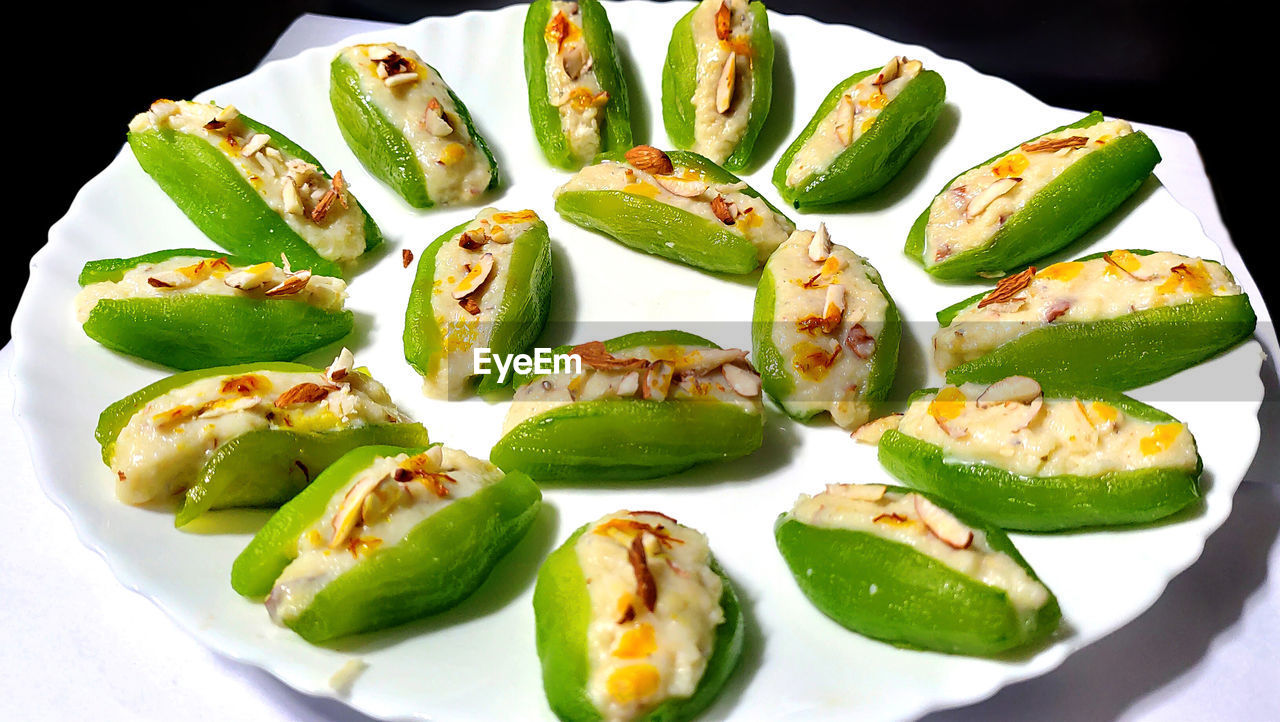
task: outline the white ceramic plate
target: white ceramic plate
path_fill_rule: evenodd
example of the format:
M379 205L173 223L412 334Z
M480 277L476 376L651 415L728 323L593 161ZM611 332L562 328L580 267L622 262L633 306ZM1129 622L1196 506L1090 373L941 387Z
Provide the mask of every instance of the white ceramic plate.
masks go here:
M263 667L303 693L334 695L328 680L352 656L368 663L346 700L375 717L548 718L534 648L531 587L538 563L572 528L620 507L660 509L705 532L744 600L751 630L743 665L715 705L710 718L900 718L981 699L1006 684L1051 670L1073 651L1127 623L1154 602L1171 578L1198 558L1205 538L1227 517L1233 494L1257 448L1260 350L1252 341L1209 363L1137 394L1188 421L1200 444L1208 487L1203 507L1171 523L1143 529L1048 536L1016 536L1020 548L1060 599L1065 620L1054 642L1021 657L984 660L897 649L848 632L818 613L800 593L773 545L772 522L797 496L833 481L888 481L870 449L830 425L801 426L771 414L764 448L747 458L658 482L588 489L548 488L543 514L528 537L473 598L441 616L336 648L315 648L270 623L263 609L236 596L228 584L228 568L263 514L224 514L200 533L174 531L170 516L117 503L91 431L105 405L164 375L164 371L109 352L84 336L70 309L78 271L90 259L209 244L124 151L87 185L31 263L31 279L14 323L18 418L28 435L38 473L50 497L67 511L86 544L101 553L124 584L153 600L196 638L229 657ZM506 184L489 202L507 208L533 207L549 222L554 240L556 282L551 345L635 329L681 327L702 332L724 345L749 348L749 318L755 279L722 279L633 251L557 219L550 191L566 177L543 164L528 123L520 41L524 7L424 21L357 40L392 40L416 49L439 69L471 109L496 151ZM835 81L897 53L919 58L947 79L949 103L929 143L895 183L858 209L823 216L835 239L872 259L909 322L901 356L899 393L935 380L925 354L935 312L978 287L936 285L899 250L911 221L952 174L1016 142L1075 117L959 63L855 29L775 14L770 17L778 50L774 111L758 151L767 156L748 180L776 200L767 178L772 163ZM341 169L388 237L387 247L363 264L350 289L358 330L348 343L405 408L426 424L435 439L484 457L497 436L506 407L474 399L452 403L426 401L401 353L402 316L413 272L400 267L400 248L419 251L440 232L475 214L475 208L417 213L369 176L345 147L329 109L327 67L336 47L308 50L202 95L235 105L309 148L331 171ZM607 4L640 102L633 103L639 138L665 145L660 116L660 73L671 26L689 5L630 2ZM1221 259L1194 217L1153 181L1101 229L1061 257L1117 247L1154 247ZM796 216L807 227L819 219Z

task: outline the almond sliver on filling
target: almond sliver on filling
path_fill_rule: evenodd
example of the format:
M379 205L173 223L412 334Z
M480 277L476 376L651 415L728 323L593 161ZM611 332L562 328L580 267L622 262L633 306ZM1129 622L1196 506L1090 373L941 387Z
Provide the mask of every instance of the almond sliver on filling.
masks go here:
M748 123L753 94L752 59L754 52L751 43L754 21L746 0L703 0L695 10L692 19L692 32L697 53L696 86L691 101L695 110L693 150L720 165L729 157L745 133ZM717 15L723 8L728 8L728 30L722 33L717 25ZM728 107L723 109L726 92L722 87L727 83L731 89L727 94Z
M587 585L591 614L587 632L588 665L587 695L595 707L608 720L635 719L667 699L692 695L701 679L714 644L716 627L725 620L720 600L723 589L722 579L710 568L710 552L704 536L661 515L643 512L616 512L593 523L576 542L575 551Z
M584 162L589 162L601 148L600 123L605 107L610 100L599 84L594 67L594 60L583 33L581 12L578 3L557 0L551 4L551 18L544 32L548 53L545 69L548 82L548 101L558 108L561 126L574 156Z

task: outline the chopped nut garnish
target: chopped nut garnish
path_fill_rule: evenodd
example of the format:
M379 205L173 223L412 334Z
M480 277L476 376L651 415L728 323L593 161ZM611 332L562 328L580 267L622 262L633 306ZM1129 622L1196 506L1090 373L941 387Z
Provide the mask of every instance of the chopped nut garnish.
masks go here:
M835 130L838 139L843 146L848 146L852 141L854 130L854 121L858 110L851 95L846 94L841 97L836 109Z
M1018 177L1003 177L995 181L970 201L966 208L966 217L973 218L979 216L995 200L1011 191L1022 179Z
M726 200L723 195L717 194L711 201L710 206L713 213L720 221L726 225L734 225L736 218L736 208L733 203Z
M644 604L647 609L652 612L656 608L657 594L656 583L648 566L643 541L643 531L634 537L628 549L628 558L636 577L636 594Z
M402 249L401 257L402 255L402 263L404 268L408 268L413 261L414 255L411 249Z
M918 494L914 494L915 509L928 530L941 540L953 548L960 549L968 548L973 542L973 531L961 522L950 512L936 505L926 498Z
M657 175L668 175L674 172L673 166L667 154L657 148L647 145L637 145L625 153L625 160L636 169Z
M309 382L303 382L285 391L276 398L274 404L281 408L293 405L318 402L326 398L330 393L338 388L333 386L322 386Z
M730 52L720 73L717 83L715 100L717 113L727 114L732 104L735 85L737 54L734 50Z
M332 187L326 191L313 208L311 212L311 220L315 223L321 223L327 215L333 203L338 198L338 193L336 189Z
M597 341L592 341L572 347L568 355L577 355L583 365L600 370L638 369L649 365L645 359L637 358L624 358L616 357L608 351L603 342Z
M476 250L482 247L489 239L482 229L464 231L459 238L458 245L467 250Z
M297 215L301 215L305 210L303 203L296 186L292 181L287 180L282 185L282 194L283 206L286 213Z
M698 196L705 192L708 188L708 184L701 181L670 176L656 176L655 179L662 188L679 197L690 198Z
M674 373L674 368L668 363L659 361L644 367L640 384L641 397L648 400L662 401L666 399Z
M722 367L723 374L730 387L739 395L748 398L753 398L759 394L761 387L761 378L751 370L733 364L729 364Z
M453 133L453 126L445 119L443 109L437 98L433 97L428 101L423 121L425 127L431 134L437 137L446 137Z
M419 81L419 76L415 73L408 72L390 76L383 81L388 88L394 88L403 85L413 83Z
M173 288L175 284L154 277L149 277L147 281L150 286L157 288Z
M343 347L339 354L325 371L325 378L331 383L337 383L345 379L354 366L354 358L352 353L348 348Z
M831 255L832 245L825 223L819 223L817 230L813 234L812 239L808 247L808 256L810 260L816 263L822 263Z
M899 77L902 58L894 56L886 64L882 69L873 83L877 88L890 82Z
M1021 144L1021 149L1026 152L1038 152L1057 151L1063 149L1082 147L1088 143L1088 138L1083 136L1072 136L1064 138L1047 139Z
M978 309L992 304L1008 302L1014 300L1014 296L1029 286L1034 278L1036 271L1036 267L1032 266L1019 273L1002 279L998 282L996 288L978 302Z
M253 135L243 148L241 152L242 156L247 158L252 156L267 145L271 139L268 134L258 133Z
M731 36L732 24L732 13L727 3L723 2L716 12L714 18L715 31L718 39L723 40L729 40Z
M495 260L493 254L485 253L472 267L451 293L454 300L459 300L469 296L481 288L493 273L495 266Z
M977 407L986 408L1009 403L1029 404L1043 395L1042 387L1035 380L1025 376L1010 376L993 383L975 400Z
M845 336L844 343L858 358L865 360L870 358L874 353L876 346L875 340L860 323L855 323L849 329Z
M856 429L852 434L852 438L861 443L872 445L877 445L882 437L887 431L896 429L904 415L900 413L895 413L866 423Z
M479 315L480 311L480 308L475 298L471 296L468 296L459 300L459 305L471 315Z
M337 195L337 199L345 209L349 209L349 205L346 196L346 191L347 185L341 169L334 174L332 181L332 189Z
M275 297L295 294L301 291L306 287L312 276L311 271L305 269L294 273L290 274L280 283L274 287L266 291L265 295L269 297Z
M579 42L566 49L561 46L561 64L567 76L572 80L578 80L583 72L589 70L592 65L592 59L587 53L585 46Z

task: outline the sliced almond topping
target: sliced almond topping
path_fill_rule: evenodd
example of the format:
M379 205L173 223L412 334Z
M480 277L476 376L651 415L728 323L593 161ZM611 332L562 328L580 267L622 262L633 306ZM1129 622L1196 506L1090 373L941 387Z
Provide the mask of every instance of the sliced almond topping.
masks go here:
M876 348L875 340L860 323L854 323L848 330L844 339L844 343L854 355L863 360L871 358Z
M723 195L717 194L711 201L710 206L713 213L720 221L726 225L734 225L737 215L737 210L735 205L731 202L726 200Z
M970 201L966 208L966 216L971 219L981 215L991 203L1012 190L1021 182L1021 177L1004 177L995 181Z
M717 113L727 114L732 104L735 86L737 53L730 50L717 82L715 102Z
M568 354L578 356L582 364L599 370L638 369L649 365L646 360L639 358L624 358L616 357L608 351L603 342L597 341L592 341L574 346Z
M842 145L847 147L851 143L853 138L855 117L857 113L857 108L851 95L846 94L841 97L836 109L835 130L838 139Z
M1008 302L1014 300L1014 296L1029 286L1035 276L1036 268L1032 266L1017 274L1003 278L997 282L997 287L980 300L977 307L983 308L989 305Z
M641 381L641 390L642 398L650 400L663 401L667 396L674 372L673 367L667 363L660 361L652 364L644 369L644 375Z
M1083 136L1071 136L1065 138L1045 139L1021 144L1021 149L1026 152L1044 152L1075 148L1085 146L1088 142L1088 138Z
M452 296L456 301L469 296L477 291L489 278L493 272L495 264L494 255L486 252L471 268L467 274L452 292Z
M174 288L178 285L178 281L172 276L175 274L157 274L157 276L148 277L147 282L151 287L163 289Z
M592 61L584 45L580 43L574 43L567 50L562 47L561 58L561 64L566 74L572 80L576 81L581 77L582 73L590 69Z
M460 306L471 315L479 315L480 309L478 302L473 296L468 296L458 301Z
M877 501L883 498L887 490L887 486L880 484L846 484L826 484L826 492L832 495L860 501Z
M322 222L327 215L334 201L337 200L338 194L337 190L332 187L325 192L313 208L311 212L311 220L318 224Z
M1045 323L1051 323L1071 309L1072 304L1071 300L1067 299L1057 299L1045 310Z
M640 371L631 371L622 378L618 385L617 392L618 396L625 397L629 397L635 395L640 388Z
M872 445L877 445L886 431L897 429L903 417L902 413L894 413L866 423L856 429L851 436L860 443Z
M725 365L740 362L745 362L747 351L740 349L726 349L700 348L691 351L680 358L671 362L676 371L684 375L702 375L708 373Z
M474 229L465 231L459 236L458 245L467 250L479 250L489 239L483 229Z
M951 512L938 506L922 495L913 494L916 512L930 532L953 548L960 549L968 548L972 544L973 538L973 533L971 529L956 518Z
M261 399L253 396L242 396L234 399L219 399L207 403L199 409L197 416L204 419L215 418L254 408L261 403Z
M270 262L257 264L228 274L223 278L224 284L230 287L245 290L251 290L259 287L267 282L275 268Z
M376 61L384 60L396 55L396 52L384 46L372 46L367 49L367 54L370 59Z
M228 105L217 112L213 118L205 124L205 128L209 130L216 130L224 127L239 116L239 110L233 105Z
M332 187L337 195L337 199L345 209L350 208L346 197L347 193L347 185L341 169L332 176Z
M305 210L303 203L296 186L292 181L287 181L282 184L282 195L283 205L285 212L294 215L302 215Z
M282 282L265 292L265 295L269 297L275 297L295 294L301 291L306 287L312 276L311 271L305 269L295 273L289 274Z
M833 284L827 287L822 320L823 320L822 329L824 333L832 333L839 325L845 309L845 287L840 284Z
M414 254L411 250L406 248L407 249L402 249L401 258L402 256L402 264L404 268L408 268L411 264L414 258Z
M655 176L656 182L664 189L676 196L687 198L699 196L708 189L708 184L697 180L679 178L672 176Z
M1013 428L1015 432L1029 427L1034 421L1039 414L1044 404L1042 397L1037 397L1027 404L1016 407L1019 411L1020 415L1015 420Z
M374 477L366 477L358 482L345 494L340 506L331 522L332 536L328 545L333 550L343 545L354 528L361 514L365 500L374 490L381 483L382 479Z
M1025 376L1010 376L991 384L982 394L978 396L975 403L980 409L1007 403L1029 404L1042 395L1042 388L1035 380Z
M716 12L714 18L714 24L717 37L720 40L730 40L732 29L732 14L731 10L726 2L722 2L721 6Z
M734 364L726 364L722 369L726 382L738 395L748 398L753 398L759 394L761 389L761 380L759 376L750 370Z
M830 256L832 249L832 244L827 230L824 223L820 223L813 235L811 241L808 247L808 256L810 260L816 263L822 263Z
M656 175L668 175L673 173L674 169L669 157L663 151L648 145L638 145L625 152L625 160L636 169Z
M333 391L338 389L332 386L322 386L309 382L305 382L296 385L279 395L274 402L276 406L282 408L294 405L313 403L323 400Z
M324 375L326 380L332 383L337 383L345 379L354 366L354 358L352 353L348 348L343 347L338 355L335 359L327 368Z
M162 428L176 425L195 416L198 411L193 406L183 404L172 408L166 411L155 414L151 417L152 424L158 428Z
M644 531L634 537L628 549L628 559L633 569L636 579L636 595L644 604L647 609L652 612L656 608L657 594L656 583L648 565L643 542Z
M264 148L271 139L269 134L255 133L245 145L241 151L241 155L247 158L252 156L256 153Z
M881 70L873 84L874 86L879 87L884 85L892 81L898 77L900 73L902 58L894 55Z
M437 98L433 97L428 101L423 121L424 125L428 132L437 137L446 137L453 133L453 128L445 118L443 109Z
M384 84L389 88L393 88L417 82L419 78L418 74L412 71L391 75L383 80Z

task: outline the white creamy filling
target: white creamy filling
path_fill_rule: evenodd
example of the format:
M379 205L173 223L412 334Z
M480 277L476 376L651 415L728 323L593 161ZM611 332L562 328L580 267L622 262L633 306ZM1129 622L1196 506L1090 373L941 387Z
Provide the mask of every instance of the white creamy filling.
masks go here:
M558 108L561 126L573 155L582 163L590 162L601 148L600 122L609 99L608 94L603 92L594 70L594 60L583 33L581 12L578 3L558 0L551 3L551 18L544 33L548 54L545 69L548 87L548 101Z
M837 424L848 429L866 422L871 405L861 398L870 372L870 360L884 324L889 302L868 276L874 273L861 257L842 246L828 244L815 262L809 251L816 235L810 231L797 231L770 257L767 267L774 281L775 301L771 340L790 366L788 372L795 382L792 394L781 402L790 413L800 414L816 410L829 412Z
M751 413L763 413L758 376L746 364L744 351L667 345L630 348L616 352L615 357L621 359L640 359L648 363L628 368L592 368L584 357L581 374L559 373L541 376L515 390L503 428L504 435L526 420L566 405L608 398L648 398L660 401L710 400L733 404ZM727 373L734 376L733 381L726 376L726 366L735 366Z
M309 606L317 594L372 553L392 547L399 543L419 524L457 500L467 498L502 479L505 474L492 465L456 450L438 446L411 457L404 453L391 457L379 457L368 467L357 474L333 496L319 520L302 534L297 541L297 555L276 581L265 603L272 620L279 624L295 618Z
M984 245L1012 215L1024 207L1028 201L1074 163L1113 140L1134 132L1130 124L1123 120L1102 121L1086 128L1071 128L1044 135L993 161L968 171L953 181L932 203L925 231L924 264L931 266L952 256Z
M473 200L488 188L493 170L486 155L475 142L462 119L443 79L413 51L395 44L385 43L376 45L358 45L345 48L339 54L358 74L363 92L403 134L416 157L425 178L427 192L434 203L443 204Z
M696 86L692 101L695 113L693 150L719 164L724 162L734 151L747 129L754 89L752 72L754 53L751 38L755 21L748 8L749 0L703 0L696 9L691 20L693 37L697 53ZM723 38L718 34L716 16L723 6L728 8L730 19L728 31ZM718 96L723 97L726 74L732 76L732 89L729 93L729 107L722 111L717 107ZM732 70L726 73L726 65L732 56L734 62Z
M729 185L708 182L703 175L692 169L676 168L673 175L654 175L625 164L607 161L581 169L554 192L556 197L565 192L584 191L620 191L649 198L721 224L729 231L743 237L756 247L758 259L762 262L795 230L794 225L785 217L775 214L763 200L742 192L745 183ZM716 215L711 203L718 197L722 198L733 223L729 224Z
M508 212L486 207L463 231L446 241L436 255L431 303L436 323L441 330L444 353L436 355L424 380L424 393L433 398L452 398L463 392L469 378L475 375L473 348L489 346L494 324L507 286L515 241L539 220L535 212L529 210ZM478 282L476 289L461 299L454 298L455 293ZM490 262L492 267L483 279L478 275Z
M1195 440L1184 424L1176 422L1158 423L1137 419L1104 402L1073 399L1036 399L1030 403L1014 402L987 404L980 397L987 386L968 384L962 387L945 387L937 395L912 402L897 428L900 432L941 448L949 464L985 463L1016 474L1031 476L1077 475L1092 477L1107 473L1153 468L1194 469L1197 460Z
M143 132L153 128L166 128L205 140L219 150L249 183L267 205L324 258L333 261L347 261L359 256L365 251L364 214L347 192L334 188L333 181L324 177L317 166L290 154L267 135L254 132L245 125L234 108L194 102L159 100L149 110L134 117L129 126L132 132Z
M202 465L219 446L238 436L261 429L327 430L406 420L391 401L383 385L354 371L337 383L329 381L322 372L290 372L264 371L231 376L216 376L198 380L153 399L133 415L118 435L110 465L117 476L116 492L119 499L132 505L161 500L184 492L195 479ZM294 389L304 384L315 385L317 389ZM301 391L311 391L310 395L299 396Z
M155 263L142 264L126 271L118 281L103 281L87 285L75 298L77 320L83 324L99 301L105 299L157 298L188 295L230 296L259 299L273 298L299 301L329 311L340 311L346 298L346 283L341 279L331 277L290 274L270 262L249 266L232 266L223 258L174 257Z
M587 696L606 720L629 720L642 716L667 699L690 697L696 690L714 646L716 628L726 620L720 602L724 582L710 567L710 552L705 536L658 513L620 511L597 520L576 542L575 551L586 582L592 612L587 632L588 673ZM647 602L643 585L651 585L653 595Z
M855 142L874 125L880 113L923 70L920 61L894 58L878 72L873 72L861 80L847 85L835 107L820 121L814 132L796 153L786 172L786 185L795 187L812 175L825 171L843 151Z
M1218 263L1167 252L1139 255L1119 250L1104 258L1056 263L1041 270L1008 300L989 295L960 311L949 325L936 332L933 341L935 365L943 372L977 358L1029 332L1053 323L1085 323L1116 318L1143 310L1184 304L1202 298L1237 295L1242 292L1227 270Z
M790 514L793 519L810 526L869 533L887 540L905 545L987 585L1005 591L1012 605L1024 619L1031 617L1048 601L1049 591L1009 555L992 549L983 530L969 528L951 517L955 529L973 534L967 547L959 548L945 541L930 529L917 509L916 494L887 491L878 499L866 498L876 496L874 485L830 484L825 491L814 496L801 495Z

